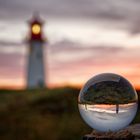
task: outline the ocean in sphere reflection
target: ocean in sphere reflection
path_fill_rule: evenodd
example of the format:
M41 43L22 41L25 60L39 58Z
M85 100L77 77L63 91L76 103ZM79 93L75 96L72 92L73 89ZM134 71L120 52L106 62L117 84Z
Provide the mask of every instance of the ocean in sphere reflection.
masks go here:
M104 132L111 131L117 131L123 128L124 128L130 124L134 118L136 114L138 105L137 103L138 97L137 99L137 94L135 90L131 84L124 78L121 76L114 74L109 73L105 73L96 76L90 79L81 90L78 99L78 104L80 113L85 122L91 127L96 130Z

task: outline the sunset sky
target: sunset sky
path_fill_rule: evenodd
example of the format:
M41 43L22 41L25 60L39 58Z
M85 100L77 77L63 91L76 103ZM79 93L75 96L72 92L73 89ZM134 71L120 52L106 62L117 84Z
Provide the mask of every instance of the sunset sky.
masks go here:
M27 22L35 11L39 11L42 18L45 22L44 29L44 36L48 39L48 43L45 44L44 50L45 54L46 76L46 82L49 86L76 85L82 85L90 78L95 75L104 72L116 73L125 77L136 87L140 87L140 7L140 0L67 0L0 0L0 87L25 87L26 83L26 70L27 58L28 44L26 44L26 37L28 36L29 28Z

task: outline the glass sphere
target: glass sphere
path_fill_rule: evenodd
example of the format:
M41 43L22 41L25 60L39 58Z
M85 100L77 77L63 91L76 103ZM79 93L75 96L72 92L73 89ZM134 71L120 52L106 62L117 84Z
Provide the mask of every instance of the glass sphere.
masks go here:
M137 102L138 100L137 94L135 90L128 80L119 75L110 73L104 73L96 76L92 78L88 81L87 82L81 90L78 99L78 105L80 113L82 117L87 124L94 129L98 131L104 132L111 131L117 131L123 128L124 128L130 124L134 118L136 114L138 106Z

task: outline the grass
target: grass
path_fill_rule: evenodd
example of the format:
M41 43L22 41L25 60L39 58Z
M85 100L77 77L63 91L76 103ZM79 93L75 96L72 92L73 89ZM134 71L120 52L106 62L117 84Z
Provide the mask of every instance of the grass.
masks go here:
M1 90L0 93L0 139L3 140L80 140L83 135L91 132L93 130L87 126L83 121L80 116L77 105L77 98L79 93L79 89L70 88L66 88L48 89L40 90L18 91L11 91ZM138 111L137 115L133 123L140 123L140 112Z

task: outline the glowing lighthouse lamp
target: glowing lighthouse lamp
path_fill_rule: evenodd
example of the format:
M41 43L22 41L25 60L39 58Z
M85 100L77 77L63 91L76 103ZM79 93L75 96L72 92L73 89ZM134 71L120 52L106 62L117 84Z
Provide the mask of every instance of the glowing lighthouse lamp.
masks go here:
M102 133L110 131L114 132L114 133L119 130L124 128L130 124L134 118L136 114L138 105L137 102L138 101L137 94L135 90L128 80L127 80L123 77L119 75L110 73L104 73L96 76L90 79L83 87L80 92L78 99L78 104L80 113L85 122L92 128L97 131Z
M41 29L40 25L38 24L34 24L32 27L32 32L37 35L38 34L40 33Z

